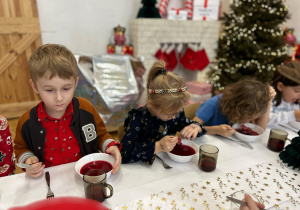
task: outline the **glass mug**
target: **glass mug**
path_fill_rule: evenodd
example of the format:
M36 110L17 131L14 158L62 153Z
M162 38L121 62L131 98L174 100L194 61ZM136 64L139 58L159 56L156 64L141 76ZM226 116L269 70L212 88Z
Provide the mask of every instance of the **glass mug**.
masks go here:
M198 165L203 171L208 172L214 171L216 168L217 161L219 149L216 146L208 144L205 144L200 146L200 150L199 157Z
M279 129L273 129L275 128L271 129L268 141L268 143L267 147L272 151L277 152L281 152L283 150L285 143L285 142L287 139L288 133L286 131Z
M96 200L100 202L103 202L106 198L110 198L113 194L113 190L112 186L106 183L106 174L103 170L99 169L95 169L93 170L87 171L83 176L85 195L85 197L91 199ZM109 195L106 195L106 189L109 189L110 193Z

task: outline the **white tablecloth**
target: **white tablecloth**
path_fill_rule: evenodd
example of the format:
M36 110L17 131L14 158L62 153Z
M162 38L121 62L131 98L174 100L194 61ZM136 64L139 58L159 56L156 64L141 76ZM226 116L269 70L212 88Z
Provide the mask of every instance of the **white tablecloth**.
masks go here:
M275 170L271 176L278 176L276 169L281 163L278 158L278 154L267 149L267 142L269 131L268 129L259 141L250 144L255 148L251 150L222 137L207 135L201 137L194 140L198 145L205 144L211 144L216 145L219 149L219 153L217 167L215 171L209 173L201 171L198 167L198 155L193 158L191 162L183 164L174 162L164 153L158 155L174 168L166 170L158 159L154 161L153 165L149 166L141 162L126 164L122 164L120 171L110 177L107 182L112 185L114 189L114 193L112 197L105 200L103 204L112 209L131 209L130 206L139 205L143 205L143 209L154 209L151 202L153 201L159 208L163 209L167 199L165 195L169 196L169 205L176 197L179 209L190 209L193 203L195 209L204 209L203 206L212 209L216 209L212 205L220 206L219 209L226 209L230 203L223 198L217 201L213 198L216 194L210 192L214 189L216 193L224 194L230 192L230 187L226 190L221 191L214 186L220 186L220 180L227 183L230 179L229 174L233 176L232 180L236 179L236 173L243 172L250 178L252 176L245 171L256 170L258 164L263 170L267 170L267 164L277 163L271 170ZM23 173L19 174L0 178L0 209L5 210L13 206L21 206L39 200L45 199L47 191L47 187L44 175L34 180ZM65 196L71 196L84 197L83 184L82 179L76 172L74 168L75 163L71 163L44 169L50 172L51 180L51 188L56 197ZM300 172L289 168L286 168L282 170L289 171L289 178L295 186L300 185ZM204 189L203 193L204 199L191 196L191 191L197 192L208 182L212 184L208 186L210 193ZM249 184L247 185L242 184L231 191L244 188L247 191ZM288 130L290 139L298 135L294 132ZM182 197L183 190L190 197L184 196L185 200ZM277 204L284 203L281 199ZM288 200L289 204L293 204L293 201ZM266 203L267 207L274 204ZM271 184L272 179L267 180ZM246 180L247 176L241 177ZM293 178L292 172L296 174ZM289 194L293 195L293 191ZM177 199L181 196L181 200ZM296 201L296 205L300 205Z

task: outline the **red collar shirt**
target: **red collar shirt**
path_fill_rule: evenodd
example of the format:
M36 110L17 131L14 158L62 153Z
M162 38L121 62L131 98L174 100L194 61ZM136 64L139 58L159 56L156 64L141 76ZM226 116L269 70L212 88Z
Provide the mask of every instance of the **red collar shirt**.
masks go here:
M73 106L72 101L68 106L65 113L61 119L51 118L46 112L43 105L43 102L40 102L37 109L38 119L46 130L46 136L44 150L44 163L46 167L58 165L73 162L78 160L81 158L81 154L79 145L70 126L71 121L73 117Z

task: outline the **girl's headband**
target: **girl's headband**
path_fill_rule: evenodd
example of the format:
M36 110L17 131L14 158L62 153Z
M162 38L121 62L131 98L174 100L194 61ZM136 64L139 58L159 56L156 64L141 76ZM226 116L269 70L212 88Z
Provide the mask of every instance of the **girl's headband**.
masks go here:
M181 92L185 92L187 89L187 87L182 87L184 88L180 88L176 89L177 88L171 89L150 89L148 90L150 94L151 93L161 93L159 94L168 93L172 93Z

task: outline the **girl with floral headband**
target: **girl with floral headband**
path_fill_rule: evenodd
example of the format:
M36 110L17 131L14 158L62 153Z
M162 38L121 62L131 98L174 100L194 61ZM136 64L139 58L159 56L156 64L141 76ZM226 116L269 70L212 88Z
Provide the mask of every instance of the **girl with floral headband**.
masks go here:
M294 120L300 121L300 106L298 101L300 98L300 61L292 61L292 62L284 65L280 65L275 73L273 77L272 84L277 94L274 99L272 103L268 126L271 127L276 124L281 123L287 123Z
M162 61L156 61L149 72L147 82L147 92L148 100L146 105L137 109L134 109L129 112L124 124L125 134L121 142L122 146L121 152L122 158L122 163L136 162L140 160L150 165L152 164L155 159L155 154L162 152L168 152L172 150L178 141L178 137L174 135L178 132L180 132L180 137L193 140L202 133L206 133L204 127L199 123L191 120L186 117L183 110L183 107L189 99L189 95L186 91L187 89L184 80L176 74L171 72L166 72L165 67L165 63Z

